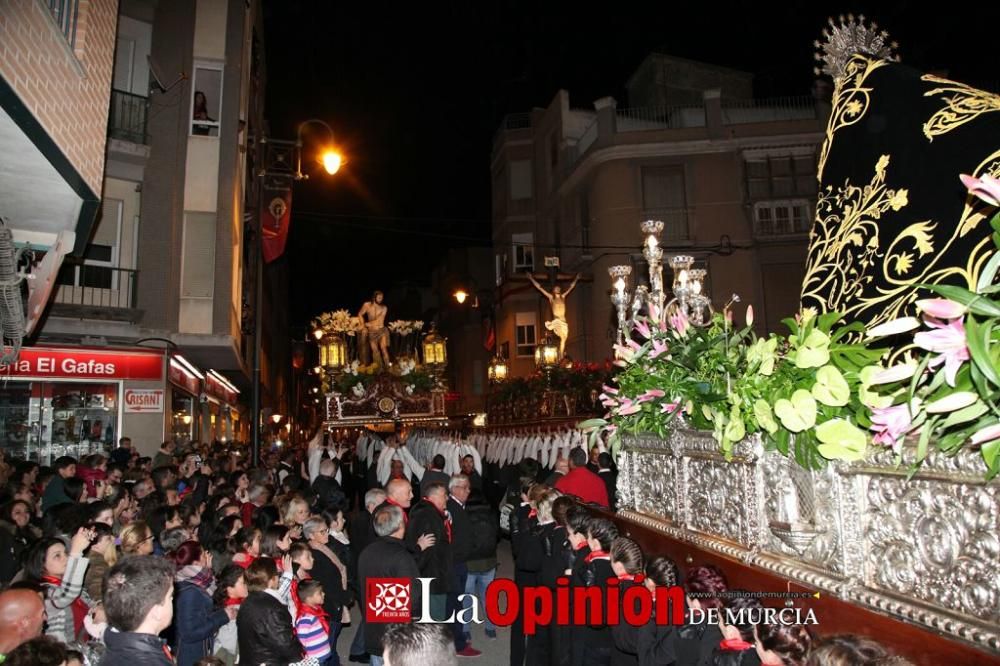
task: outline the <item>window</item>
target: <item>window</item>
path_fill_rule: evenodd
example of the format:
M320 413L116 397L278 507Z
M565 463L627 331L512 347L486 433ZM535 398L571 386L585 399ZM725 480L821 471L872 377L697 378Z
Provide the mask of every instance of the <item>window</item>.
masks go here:
M647 219L656 219L664 222L663 240L684 240L688 238L688 227L684 173L682 167L655 167L641 169L644 216Z
M506 254L495 255L495 260L496 282L497 286L501 286L506 278L507 272L507 260L508 258Z
M75 48L76 44L76 34L79 11L79 0L47 0L47 5L52 16L60 30L65 37L70 47Z
M222 97L222 65L202 64L195 65L194 81L191 105L191 135L219 137Z
M528 160L519 160L510 162L510 198L513 200L531 199L533 195L532 178L532 163Z
M515 314L516 332L516 351L518 357L533 357L535 349L537 343L536 338L537 321L535 313L525 312L519 312Z
M514 272L534 271L534 258L533 233L522 233L520 234L512 234L513 262Z
M745 164L748 197L752 201L773 198L799 196L814 196L816 192L816 165L813 155L788 155L772 157L761 157L747 160Z
M754 230L756 235L783 235L808 233L811 227L813 215L813 204L807 200L780 200L760 202L754 205Z

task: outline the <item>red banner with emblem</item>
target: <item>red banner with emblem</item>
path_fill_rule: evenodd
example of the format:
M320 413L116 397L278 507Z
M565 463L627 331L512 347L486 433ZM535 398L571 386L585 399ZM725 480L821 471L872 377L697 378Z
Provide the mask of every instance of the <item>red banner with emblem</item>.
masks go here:
M262 247L264 260L269 263L280 257L284 252L290 225L291 201L291 188L281 190L264 189L262 193L261 206Z

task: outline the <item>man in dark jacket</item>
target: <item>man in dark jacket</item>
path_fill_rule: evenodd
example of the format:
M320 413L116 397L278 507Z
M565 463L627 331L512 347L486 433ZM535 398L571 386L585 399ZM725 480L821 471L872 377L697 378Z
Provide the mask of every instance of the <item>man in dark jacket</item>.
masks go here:
M432 460L431 469L426 471L420 481L420 488L421 496L425 496L428 488L431 483L440 483L447 486L451 478L444 471L445 463L445 459L443 455L437 453Z
M463 474L455 474L449 481L450 494L447 503L447 512L452 522L452 546L453 568L452 588L448 596L448 614L460 611L462 606L457 597L465 592L468 575L467 563L471 555L471 525L465 507L471 493L470 480ZM479 656L481 652L472 648L467 637L466 628L459 620L452 624L456 653L460 656Z
M240 606L237 618L237 630L239 651L241 663L252 664L266 664L270 666L284 666L302 659L302 647L293 629L292 620L286 605L277 594L279 577L276 563L272 558L262 557L257 559L247 568L245 576L249 594Z
M410 611L418 615L421 605L421 591L417 579L421 574L403 539L406 533L402 509L393 505L384 505L376 510L373 519L374 526L378 539L367 547L360 555L358 573L363 593L362 612L376 609L378 600L373 596L377 591L374 586L369 587L369 580L377 578L404 578L410 580ZM373 657L373 663L382 653L382 640L386 630L392 623L371 623L365 625L365 648Z
M102 666L134 666L138 664L158 666L172 666L173 660L168 649L158 635L172 624L173 615L174 565L169 560L147 556L132 556L116 564L107 575L103 597L105 611L109 625L104 635L107 651L101 662Z
M386 492L380 488L372 488L364 494L364 504L357 515L351 519L349 530L352 555L349 564L349 579L354 581L359 587L355 592L358 599L363 597L362 585L358 573L359 554L378 539L373 522L373 516L377 509L386 500ZM368 664L369 658L365 648L365 615L363 607L361 611L360 621L350 648L350 661Z
M430 605L432 615L436 620L446 617L447 596L452 590L453 549L452 551L453 527L451 519L447 512L447 489L443 484L435 483L429 486L423 499L412 507L406 529L406 541L412 552L417 552L416 558L421 577L434 579L430 587L431 596ZM435 544L418 552L417 539L424 534L432 534L435 539Z
M598 461L600 468L597 475L601 478L605 485L610 508L614 511L617 511L616 495L618 474L613 465L612 459L610 454L606 452L599 453Z
M319 474L313 482L312 489L316 496L316 504L317 512L328 511L334 512L340 509L344 510L346 516L346 496L341 486L336 479L338 463L335 459L323 459L320 465Z

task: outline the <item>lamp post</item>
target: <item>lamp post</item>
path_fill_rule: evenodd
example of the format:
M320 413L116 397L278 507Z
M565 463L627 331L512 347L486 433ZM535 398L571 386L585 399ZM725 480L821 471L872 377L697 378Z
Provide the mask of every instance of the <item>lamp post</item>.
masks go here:
M329 132L329 141L321 153L319 161L327 173L332 175L338 172L344 162L341 154L335 149L333 129L325 122L318 119L310 119L300 123L297 128L295 141L279 140L263 137L259 140L263 155L263 167L258 174L262 183L262 190L290 191L295 182L308 179L310 174L302 172L303 130L310 125L319 125ZM252 381L252 412L251 423L252 461L254 465L259 465L262 424L261 419L261 355L263 318L262 314L263 298L263 215L258 205L255 226L255 257L256 261L254 313L254 339Z
M550 333L546 333L542 343L536 346L535 353L535 359L536 367L544 372L547 382L551 382L551 376L554 369L559 363L560 358L559 353L559 344L556 338Z

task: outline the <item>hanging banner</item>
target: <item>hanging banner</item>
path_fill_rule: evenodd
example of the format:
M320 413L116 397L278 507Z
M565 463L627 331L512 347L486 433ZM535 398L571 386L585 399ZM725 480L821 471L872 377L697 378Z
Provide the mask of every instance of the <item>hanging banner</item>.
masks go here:
M285 189L263 189L261 197L262 246L264 260L269 263L280 257L284 252L290 224L291 198L291 188Z

